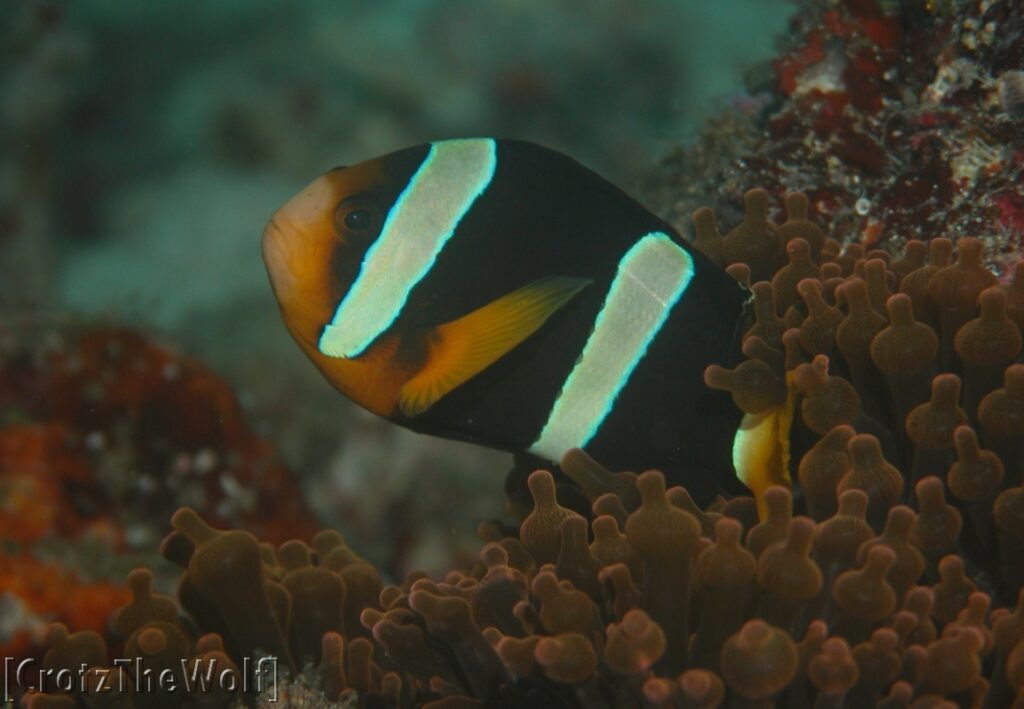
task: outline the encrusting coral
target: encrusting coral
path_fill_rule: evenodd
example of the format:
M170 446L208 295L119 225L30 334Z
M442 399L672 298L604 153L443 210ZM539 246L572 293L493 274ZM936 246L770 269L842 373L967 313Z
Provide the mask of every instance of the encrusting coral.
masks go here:
M174 669L181 683L174 693L97 697L84 685L71 694L29 694L28 707L87 705L225 706L237 700L264 701L251 675L247 694L232 684L211 691L189 686L180 665L253 673L244 658L276 657L286 696L365 706L602 706L707 707L816 706L1024 706L1024 490L1020 481L1022 366L1007 358L1011 349L972 343L983 330L1017 328L1006 316L1007 288L979 277L956 298L934 301L936 320L919 319L901 286L926 267L919 250L891 263L861 255L841 268L834 289L821 281L846 253L822 246L818 260L802 235L785 243L788 261L809 264L786 308L791 327L779 326L776 286L764 279L754 286L759 322L747 334L743 349L749 359L733 370L709 368L708 383L730 391L744 412L793 404L791 477L801 484L768 488L759 521L752 498L720 499L704 510L660 472L612 473L578 450L567 455L557 475L575 481L591 510L564 507L555 474L537 469L526 478L533 505L511 535L496 523L480 526L485 545L476 564L436 582L418 573L391 585L333 531L273 547L242 531L215 531L190 509L178 510L162 553L183 569L175 602L152 591L149 571L138 569L128 577L133 599L111 617L115 638L147 667ZM766 223L764 194L751 196L754 211L721 259L769 259L771 266L732 271L768 275L784 261L779 231ZM68 668L85 662L99 674L111 660L102 637L55 626L48 631L47 665ZM933 272L929 283L942 283L978 262L975 241L957 249L962 259ZM975 405L961 383L980 360L963 357L969 347L998 352L973 382ZM798 332L815 314L832 322L805 339ZM853 327L872 334L845 348L838 341ZM704 245L713 254L720 236L705 227ZM941 343L957 343L942 371ZM869 313L874 324L843 326ZM872 280L886 299L872 302Z
M276 455L271 445L251 428L230 385L207 366L139 332L123 327L34 324L24 321L20 338L4 338L0 354L0 479L13 488L31 484L37 491L30 504L11 504L6 519L18 542L28 544L51 534L73 539L103 523L121 543L127 536L153 544L161 533L147 527L154 514L163 519L175 510L174 500L187 500L225 524L238 524L278 542L314 530L298 482ZM74 489L74 505L58 492Z

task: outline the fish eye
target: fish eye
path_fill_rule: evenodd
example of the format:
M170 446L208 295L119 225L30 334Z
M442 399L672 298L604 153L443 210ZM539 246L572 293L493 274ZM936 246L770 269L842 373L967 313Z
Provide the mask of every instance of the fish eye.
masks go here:
M362 199L346 200L338 205L335 215L335 225L340 233L345 233L355 236L363 236L371 232L378 224L378 212L373 205Z
M372 220L369 210L365 209L354 209L346 214L344 221L345 226L349 229L355 231L361 231L368 228Z

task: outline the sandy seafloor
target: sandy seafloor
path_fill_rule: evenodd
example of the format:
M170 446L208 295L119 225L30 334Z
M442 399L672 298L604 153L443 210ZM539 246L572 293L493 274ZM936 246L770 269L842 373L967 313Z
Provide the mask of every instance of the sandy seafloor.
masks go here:
M795 7L779 0L549 0L456 0L277 2L269 0L11 1L0 29L4 60L0 64L0 212L19 223L18 237L0 239L0 306L7 315L43 319L72 315L130 324L201 357L234 383L254 425L281 449L322 523L344 529L354 546L378 563L393 557L395 540L384 532L396 514L415 532L402 564L440 570L460 548L472 548L475 523L502 513L502 478L510 456L411 434L372 418L331 390L290 341L280 321L260 258L259 235L268 214L321 171L438 137L489 135L524 138L564 150L630 189L675 143L686 142L723 102L743 100L742 76L763 66Z

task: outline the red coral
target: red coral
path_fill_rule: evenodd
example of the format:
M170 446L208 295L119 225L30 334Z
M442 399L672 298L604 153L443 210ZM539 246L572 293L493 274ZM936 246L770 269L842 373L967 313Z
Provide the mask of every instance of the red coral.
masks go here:
M743 192L756 184L778 194L818 186L812 200L832 237L844 243L874 233L873 245L891 251L888 240L972 237L994 224L1010 237L999 258L1019 248L1024 225L1019 121L1005 99L1006 78L1003 74L1020 67L1024 14L1019 3L1005 0L982 3L884 3L879 0L844 0L835 3L809 4L796 17L789 32L792 48L776 60L774 83L756 90L774 92L761 115L746 120L743 131L716 137L716 144L737 144L714 162L705 156L680 151L672 174L688 176L686 183L679 179L666 210L682 228L695 207L711 202L735 209Z
M776 61L776 72L779 78L779 88L784 94L791 95L796 92L800 75L809 67L821 61L825 56L824 41L821 34L814 33L807 37L806 44L799 49Z
M75 432L60 424L30 424L11 426L0 430L0 500L4 513L0 518L0 538L9 539L25 544L53 535L69 538L77 537L84 529L101 523L94 511L103 506L103 500L91 486L91 465Z
M1024 197L1021 193L1007 190L999 193L992 198L999 211L999 216L998 220L1000 225L1020 235L1024 233Z
M270 446L247 426L232 388L208 367L134 331L121 328L91 329L45 357L17 356L0 363L0 381L19 380L25 384L0 391L0 406L27 414L42 423L0 430L0 475L4 478L7 505L17 513L0 524L0 536L26 543L51 534L73 539L85 528L105 519L111 528L121 528L133 514L145 525L164 518L179 504L182 493L219 523L236 525L277 541L312 532L312 522L298 483ZM119 458L120 485L97 479L97 468Z
M40 562L25 555L15 556L0 553L0 596L6 596L8 604L20 606L21 618L13 617L12 633L0 647L0 653L6 657L25 657L38 647L38 632L46 623L61 622L80 630L92 630L102 634L107 631L106 619L117 608L127 603L132 597L126 586L120 583L85 581L78 573L54 564Z

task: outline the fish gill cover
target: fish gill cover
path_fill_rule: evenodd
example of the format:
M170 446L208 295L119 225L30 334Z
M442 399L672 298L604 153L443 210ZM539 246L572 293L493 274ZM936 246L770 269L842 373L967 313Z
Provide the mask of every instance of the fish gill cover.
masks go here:
M137 334L87 326L22 341L8 333L0 387L5 418L0 459L5 509L2 583L5 619L46 625L45 633L18 633L4 654L37 657L45 669L91 668L74 692L43 686L23 700L32 707L271 704L265 687L186 689L181 663L251 676L250 657L277 656L282 681L273 687L284 706L886 706L1024 706L1024 364L1020 364L1024 268L1021 264L1021 78L1024 17L1014 1L902 4L845 0L805 4L768 81L723 114L700 141L669 156L650 186L651 201L681 224L693 217L700 249L754 287L757 322L744 340L745 363L707 372L708 384L730 390L739 409L754 413L795 391L798 429L812 445L791 470L799 496L780 486L768 490L763 519L747 496L697 508L682 487L668 487L660 472L614 473L578 451L566 456L558 471L513 471L508 523L483 522L479 557L437 581L415 572L391 581L333 531L313 533L281 470L263 513L251 517L223 487L226 471L261 471L272 457L245 424L230 389L204 367ZM191 507L176 511L160 552L178 571L156 562L127 574L127 585L88 581L131 529L115 499L125 492L110 449L165 473L155 484L193 489ZM176 676L178 691L149 693L132 683L132 666L106 670L120 656ZM85 535L102 541L94 557L49 551L36 540ZM103 411L104 427L84 431L77 416L83 409ZM179 579L174 598L153 590L155 573ZM172 495L149 497L151 514L166 514ZM125 692L97 694L101 677L115 688L124 675ZM259 483L245 483L246 494L262 500ZM785 204L785 221L770 220L776 204Z

